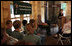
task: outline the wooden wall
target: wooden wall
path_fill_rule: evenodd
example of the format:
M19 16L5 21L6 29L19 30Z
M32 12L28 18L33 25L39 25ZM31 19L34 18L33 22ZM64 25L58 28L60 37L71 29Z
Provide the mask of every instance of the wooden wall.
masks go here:
M5 27L5 24L6 20L10 19L10 1L1 1L1 25Z
M37 16L39 13L42 17L43 22L44 20L44 6L43 8L41 3L43 2L44 3L46 1L30 1L30 2L32 5L32 13L30 17L32 20L32 18L36 20L37 20ZM11 19L10 16L10 1L1 1L1 25L4 26L5 26L5 24L6 20ZM67 8L66 15L69 16L67 15L71 16L71 1L66 1L67 3ZM62 0L62 2L63 2L63 1ZM50 11L50 10L49 9L49 11Z
M66 18L69 20L70 17L71 19L71 1L68 1L67 3L67 7L66 16L67 14Z
M30 18L32 18L36 20L37 20L37 15L40 14L41 16L41 1L32 1L30 2L32 5L32 13Z

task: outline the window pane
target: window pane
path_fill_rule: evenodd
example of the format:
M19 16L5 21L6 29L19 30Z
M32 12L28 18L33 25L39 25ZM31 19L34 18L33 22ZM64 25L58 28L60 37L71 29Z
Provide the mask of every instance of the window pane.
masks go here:
M30 20L30 17L28 17L28 24Z
M30 14L27 14L27 16L30 16Z
M11 19L12 23L16 20L15 19Z
M12 11L13 5L10 5L10 11L12 15Z
M66 12L65 14L66 11L66 3L62 3L61 5L61 9L63 9L63 13L65 17L66 15L65 16Z
M14 18L13 7L13 5L10 5L10 8L11 18Z
M14 14L14 10L12 6L12 14Z
M13 22L16 20L21 20L19 19L11 19L12 23Z
M24 14L24 17L26 17L26 14Z
M27 20L27 16L26 18L23 19L26 20Z
M12 14L12 9L10 9L10 14Z
M16 20L15 19L11 19L12 23ZM12 27L12 31L14 31L15 30L13 26Z
M11 14L11 18L14 18L15 17L14 14Z
M17 20L21 20L19 19L14 19Z
M12 27L12 31L14 31L15 30L13 26Z
M20 15L15 15L15 17L20 17Z

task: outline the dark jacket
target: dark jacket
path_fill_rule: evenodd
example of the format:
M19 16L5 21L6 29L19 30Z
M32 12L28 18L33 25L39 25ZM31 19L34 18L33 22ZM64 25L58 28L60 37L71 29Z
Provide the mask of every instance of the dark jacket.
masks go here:
M62 15L60 11L58 18L58 19L62 19L63 14L62 12Z

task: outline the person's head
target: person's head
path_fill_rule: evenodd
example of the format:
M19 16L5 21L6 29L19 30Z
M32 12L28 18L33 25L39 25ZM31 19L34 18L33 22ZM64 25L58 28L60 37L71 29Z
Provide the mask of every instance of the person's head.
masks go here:
M41 20L41 15L38 15L38 19Z
M22 23L24 27L27 23L27 20L23 20Z
M17 20L13 22L13 25L15 29L21 28L21 21Z
M26 28L29 33L29 34L33 34L34 32L34 31L30 24L28 24L27 23Z
M34 27L35 23L35 20L34 19L30 19L30 21L29 21L31 26Z
M11 20L7 20L6 23L7 28L11 28L12 26L12 21Z
M60 12L63 13L63 9L60 9Z

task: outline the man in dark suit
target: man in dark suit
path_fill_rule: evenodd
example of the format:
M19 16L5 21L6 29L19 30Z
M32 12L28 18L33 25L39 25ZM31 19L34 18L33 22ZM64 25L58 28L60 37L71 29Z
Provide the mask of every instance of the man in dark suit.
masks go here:
M59 25L58 23L59 27L59 32L61 32L62 28L62 21L63 13L63 9L60 9L59 16L58 17L58 21Z

